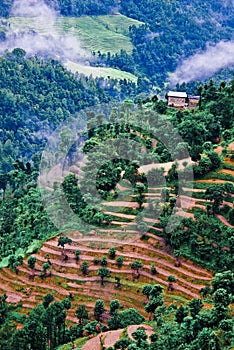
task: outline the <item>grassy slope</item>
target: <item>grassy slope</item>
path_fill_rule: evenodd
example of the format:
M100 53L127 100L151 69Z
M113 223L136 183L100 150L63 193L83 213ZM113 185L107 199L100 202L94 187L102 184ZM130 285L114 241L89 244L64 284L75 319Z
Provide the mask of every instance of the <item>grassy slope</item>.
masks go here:
M109 77L115 79L125 79L130 80L136 83L137 83L137 77L134 75L128 72L123 71L111 68L99 67L84 66L84 65L76 63L69 61L64 64L66 68L74 73L78 72L88 76L92 75L93 78L100 77L107 78Z
M111 52L112 55L118 52L122 49L131 54L133 48L128 34L129 32L129 26L134 25L138 26L143 23L136 20L131 19L125 16L119 15L114 16L108 15L106 16L95 16L90 17L86 16L78 18L64 17L58 17L54 23L49 21L45 27L45 21L43 20L31 18L13 17L9 19L11 27L14 31L25 28L28 30L33 29L41 35L46 35L51 34L55 36L61 36L66 34L71 35L82 41L81 47L90 52L99 51L103 53ZM127 79L135 82L137 81L137 77L129 73L121 71L116 69L99 67L101 68L83 66L69 61L66 65L68 69L74 72L78 72L88 76L98 77L100 76L106 78L109 76L114 79Z
M58 17L53 24L50 20L45 26L45 20L42 21L38 18L11 17L9 21L13 30L20 28L33 29L43 35L52 33L57 35L72 34L83 42L83 47L89 51L99 51L107 53L109 51L114 54L122 49L131 54L133 48L128 33L129 26L134 25L138 26L143 23L121 15L117 16L88 16L76 18L77 17Z
M36 31L40 34L51 34L51 32L58 35L71 34L80 39L83 43L83 47L89 51L96 51L100 50L102 53L110 51L113 54L123 49L130 53L133 48L128 33L129 26L134 25L140 25L141 22L131 19L121 15L115 16L108 16L86 16L77 18L67 17L58 17L53 24L50 20L45 27L45 21L43 20L31 18L13 17L9 19L11 26L14 30L19 27L37 30Z
M68 33L72 31L74 35L79 37L84 43L84 48L90 51L97 51L99 50L104 53L110 52L113 54L120 51L122 49L126 50L129 53L131 53L133 48L128 35L128 30L129 26L134 25L139 25L142 23L135 20L126 17L121 15L116 16L107 16L95 16L89 17L71 18L59 17L56 22L56 27L59 33Z

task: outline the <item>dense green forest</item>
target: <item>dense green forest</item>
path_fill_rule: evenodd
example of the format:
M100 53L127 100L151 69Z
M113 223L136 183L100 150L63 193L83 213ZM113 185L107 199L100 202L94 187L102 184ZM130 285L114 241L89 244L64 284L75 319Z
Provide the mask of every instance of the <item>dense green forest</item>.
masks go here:
M83 1L77 0L79 1L65 0L46 0L45 3L51 7L58 11L63 15L68 16L100 15L109 14L113 8L114 9L116 5L113 1L107 0L96 0L86 1L88 0ZM0 16L7 17L9 16L14 0L3 0L0 5Z
M225 4L218 1L206 2L200 1L192 2L174 1L140 1L121 1L121 13L132 18L137 19L146 23L138 28L134 26L130 27L130 34L131 40L134 46L132 57L123 53L106 59L106 62L112 66L121 68L123 66L131 72L139 72L150 80L154 84L161 87L166 80L168 72L173 72L176 68L179 62L197 52L205 49L207 42L216 43L221 40L231 40L233 31L233 5L231 1ZM219 22L219 29L216 27Z

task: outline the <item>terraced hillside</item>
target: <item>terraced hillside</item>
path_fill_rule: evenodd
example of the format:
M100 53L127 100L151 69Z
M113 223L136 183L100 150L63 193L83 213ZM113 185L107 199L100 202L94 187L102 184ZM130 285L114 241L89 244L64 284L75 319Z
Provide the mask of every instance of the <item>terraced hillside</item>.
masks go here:
M141 287L146 283L161 283L165 288L165 296L167 302L179 302L186 299L191 299L199 296L199 291L212 277L212 273L200 268L189 261L182 261L182 267L174 267L174 258L163 250L161 239L150 233L147 242L139 241L117 247L116 256L123 256L124 260L122 268L117 267L115 260L107 259L108 267L111 272L111 278L106 282L104 286L100 288L100 280L97 275L97 271L100 266L95 265L93 261L94 257L100 258L104 255L108 255L108 249L93 248L93 242L102 242L101 238L92 237L89 244L80 242L79 238L73 238L73 244L66 248L67 261L64 261L64 257L61 253L61 249L57 245L58 238L53 238L45 243L38 253L33 255L37 258L34 281L30 279L31 272L25 259L17 274L8 268L2 268L0 274L2 283L0 288L1 292L7 292L9 302L17 302L22 301L24 312L38 304L48 292L54 294L56 300L60 300L72 293L74 296L73 307L69 313L68 320L75 322L74 311L77 304L83 302L87 305L88 309L92 310L96 299L103 298L107 303L113 299L117 298L126 307L134 307L141 311L146 317L144 309L144 298L141 294ZM144 265L140 273L140 277L133 283L134 274L129 265L136 259L141 260ZM42 264L46 262L48 258L48 253L51 264L52 276L42 279L38 276L42 270ZM167 279L169 275L175 276L178 280L174 285L175 290L171 292L167 292ZM80 270L80 267L83 261L87 261L90 266L88 276L83 276ZM120 277L122 286L120 290L116 288L115 276ZM151 267L151 263L156 263L157 275L152 275L150 271ZM78 249L81 251L80 260L77 264L74 253ZM27 295L28 288L31 288L30 294Z
M206 211L206 205L208 202L205 197L205 191L211 186L217 184L223 184L227 182L234 184L234 161L232 157L231 157L233 153L234 149L234 142L233 142L225 147L220 146L216 148L216 152L220 154L224 153L225 155L223 165L221 168L214 172L207 174L209 175L200 180L196 180L194 184L193 195L195 202L193 208L193 212L196 207ZM234 227L228 220L228 218L225 214L225 208L234 208L234 194L230 193L227 193L224 198L221 209L221 213L215 216L225 225L233 229Z
M53 237L45 243L39 251L34 255L37 260L35 271L29 270L26 258L18 269L17 273L6 267L0 270L1 285L0 291L7 293L8 301L13 303L21 301L23 306L21 311L26 313L42 300L45 295L50 292L55 296L55 300L61 300L72 295L72 309L68 311L68 320L72 323L76 322L74 311L79 303L85 303L92 315L96 299L104 299L107 307L110 301L117 298L124 307L134 307L140 311L142 315L147 316L144 307L144 298L141 293L142 286L148 283L159 283L164 286L164 294L165 302L179 304L200 296L199 290L210 282L213 276L212 272L198 266L191 261L181 258L181 266L176 266L175 258L164 242L158 220L145 216L144 221L148 224L149 231L140 238L136 225L136 210L137 204L134 200L134 195L130 194L126 183L118 184L119 196L117 201L103 202L103 212L112 215L113 219L110 225L93 231L84 239L81 233L77 231L71 231L67 233L72 239L72 244L65 247L65 254L58 244L58 237ZM205 189L212 184L220 182L220 177L226 175L228 166L229 181L233 179L233 162L230 157L232 153L228 153L222 169L209 175L210 178L196 181L193 191L193 199L189 198L192 204L188 211L179 210L178 214L187 217L194 217L194 209L205 210L207 201L204 196ZM116 261L107 257L107 267L111 272L111 278L107 279L102 287L97 272L101 265L94 262L94 259L99 260L108 255L110 245L116 247L116 257L123 256L123 267L118 267ZM42 265L49 260L51 264L51 276L39 277L43 269ZM156 198L160 195L159 188L149 188L146 197L151 198ZM141 261L143 265L138 275L131 268L131 264L136 260ZM170 275L175 277L174 290L168 291L168 279ZM89 266L87 275L82 274L80 269L83 262L87 262ZM223 215L217 215L218 219L228 226L233 227ZM223 201L228 206L233 206L233 194ZM80 260L76 261L75 254L76 250L80 250ZM121 287L116 284L115 276L120 278ZM151 274L152 263L156 268L156 274ZM186 187L182 199L186 201ZM233 143L227 149L232 150Z
M51 20L45 21L44 19L36 18L13 17L9 18L10 25L13 31L27 30L33 30L42 35L56 35L54 36L72 35L82 41L82 47L88 51L93 52L101 51L103 53L109 52L113 54L118 52L122 49L131 54L133 48L129 36L129 26L133 25L138 26L143 23L122 15L110 15L108 16L87 16L76 18L59 16L55 21Z

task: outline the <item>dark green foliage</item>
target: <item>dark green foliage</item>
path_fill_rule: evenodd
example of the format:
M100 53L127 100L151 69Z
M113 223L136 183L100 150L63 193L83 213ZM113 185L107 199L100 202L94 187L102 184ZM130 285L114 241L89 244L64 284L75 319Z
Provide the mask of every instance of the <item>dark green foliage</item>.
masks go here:
M203 2L199 0L195 3L191 1L185 3L179 0L169 3L165 0L160 2L148 0L144 1L133 0L129 1L121 0L121 12L125 15L146 23L139 27L131 26L130 31L131 40L135 47L133 53L134 67L154 83L158 85L163 85L168 72L174 71L181 57L188 57L196 53L197 49L205 49L207 41L212 42L216 42L225 37L230 39L231 23L233 19L231 2L228 3L227 7L219 2ZM219 16L227 16L221 31L217 31L212 19L216 14ZM203 18L205 22L199 23L199 18ZM167 24L170 20L170 25Z
M120 305L119 300L115 299L116 300L112 300L110 303L110 314L113 315L114 315L117 310L119 309Z
M180 308L178 308L175 314L175 319L177 323L181 324L186 316L188 315L188 308L185 306L180 306Z
M48 134L60 123L78 111L83 107L93 104L93 95L97 92L97 99L99 94L94 87L84 87L84 80L80 79L76 79L59 64L54 61L43 62L34 58L30 59L18 58L15 51L1 58L0 61L1 75L0 114L5 116L1 120L0 126L4 131L0 136L2 150L1 157L5 161L1 163L1 170L5 173L12 169L12 163L20 157L28 160L42 150L45 144L46 134ZM7 73L10 68L12 73L11 76ZM20 63L21 69L17 69ZM41 131L43 126L44 132Z
M214 292L221 288L221 289L225 289L229 294L234 293L234 274L230 269L229 271L225 271L221 273L217 273L212 281L212 292Z
M88 272L89 264L85 261L84 261L81 266L80 270L81 270L84 276L88 274Z
M100 261L100 264L104 267L106 267L108 263L107 260L107 256L104 255Z
M8 305L6 301L7 297L5 293L3 296L1 294L0 299L0 324L3 324L7 315L8 307Z
M138 274L139 270L140 269L143 267L143 263L141 261L135 260L134 262L130 264L131 268L132 269L136 271Z
M0 258L15 253L16 247L26 249L35 239L44 240L50 236L56 230L48 218L41 201L40 192L37 186L38 169L40 161L40 154L45 146L47 136L62 122L67 118L72 116L82 108L92 105L95 97L95 101L107 101L105 94L94 82L90 84L85 78L76 78L65 70L59 63L52 60L44 61L35 58L25 59L25 51L16 48L12 53L8 53L0 59L1 82L0 105L0 130L0 188L3 192L0 201L1 235L5 244L1 244L0 253ZM75 205L78 201L82 208L79 194L75 193Z
M80 324L82 324L87 320L89 319L88 312L85 306L86 305L80 304L77 309L75 314L78 319Z
M49 349L55 349L58 345L63 344L66 339L65 336L66 324L65 326L66 314L63 303L55 302L44 308L45 307L41 305L39 305L32 310L25 323L23 329L18 331L14 333L12 341L13 345L12 349L20 350L30 348L37 350L43 350L47 348L48 341L50 344Z
M54 300L54 296L53 295L49 293L50 294L45 295L44 299L43 300L43 305L45 309L49 306L50 303Z
M104 284L104 280L105 278L109 278L111 274L110 270L105 267L100 267L102 268L99 268L98 272L98 276L100 276L101 282L102 287Z
M124 258L121 256L120 256L116 258L116 262L118 267L121 268L123 264Z
M28 266L30 269L34 269L36 261L36 257L32 256L29 257L27 263L28 261Z
M119 349L122 350L127 349L132 342L129 338L123 338L119 340L115 343L114 348L115 350Z
M94 311L94 316L97 321L100 321L100 318L102 314L104 311L104 304L103 300L99 299L98 299L95 304Z
M152 275L156 275L157 274L157 270L155 264L156 263L152 263L151 265L151 269L150 270Z
M143 316L141 316L137 310L133 308L128 308L130 309L125 309L125 310L119 313L120 319L120 328L124 328L128 326L128 325L137 324L141 324L145 320Z
M62 246L63 250L64 249L66 244L72 245L70 244L72 244L72 240L68 237L60 236L58 240L58 246Z
M146 312L150 314L150 320L155 311L158 307L163 305L164 301L162 295L163 287L159 285L150 286L152 285L147 285L143 287L142 291L147 297L147 303L145 307Z
M198 315L201 310L203 306L203 301L202 303L201 299L192 299L192 301L188 303L189 307L191 316L194 318Z
M111 247L109 250L109 255L110 259L115 259L116 253L116 248L115 247Z

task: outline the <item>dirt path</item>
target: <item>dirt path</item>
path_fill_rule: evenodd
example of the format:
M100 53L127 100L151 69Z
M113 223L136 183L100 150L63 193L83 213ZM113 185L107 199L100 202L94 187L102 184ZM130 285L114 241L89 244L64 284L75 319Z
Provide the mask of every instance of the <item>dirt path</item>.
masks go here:
M234 176L234 171L230 169L222 169L216 173L221 173L228 174Z
M174 162L160 163L153 163L141 166L139 169L140 172L147 174L150 170L154 169L158 168L156 169L164 168L165 172L164 175L166 175L171 168L172 166L175 162L173 161ZM192 162L190 158L185 158L187 159L179 160L177 161L178 165L178 169L180 170L184 169L183 163L186 162L189 164L193 164L195 162Z
M100 338L101 336L104 341L104 343L105 347L109 347L114 345L120 338L121 335L123 331L123 329L121 329L119 330L106 332L99 335L89 340L86 344L82 346L82 350L100 350L102 349L101 346Z
M113 201L109 202L104 202L103 204L104 206L113 207L124 207L133 208L137 208L138 206L137 202L133 202L121 201Z
M106 348L109 347L113 347L116 342L120 339L122 333L123 333L124 329L120 329L120 330L104 332L93 338L87 341L87 342L84 346L83 344L82 350L101 350L100 339L101 336L104 341L104 345ZM150 326L143 324L139 325L132 325L127 328L127 333L129 337L133 340L132 335L132 333L138 329L140 327L145 329L147 335L149 336L154 333L153 328Z
M213 183L222 184L226 182L226 180L214 179L205 179L201 180L195 180L195 183Z

